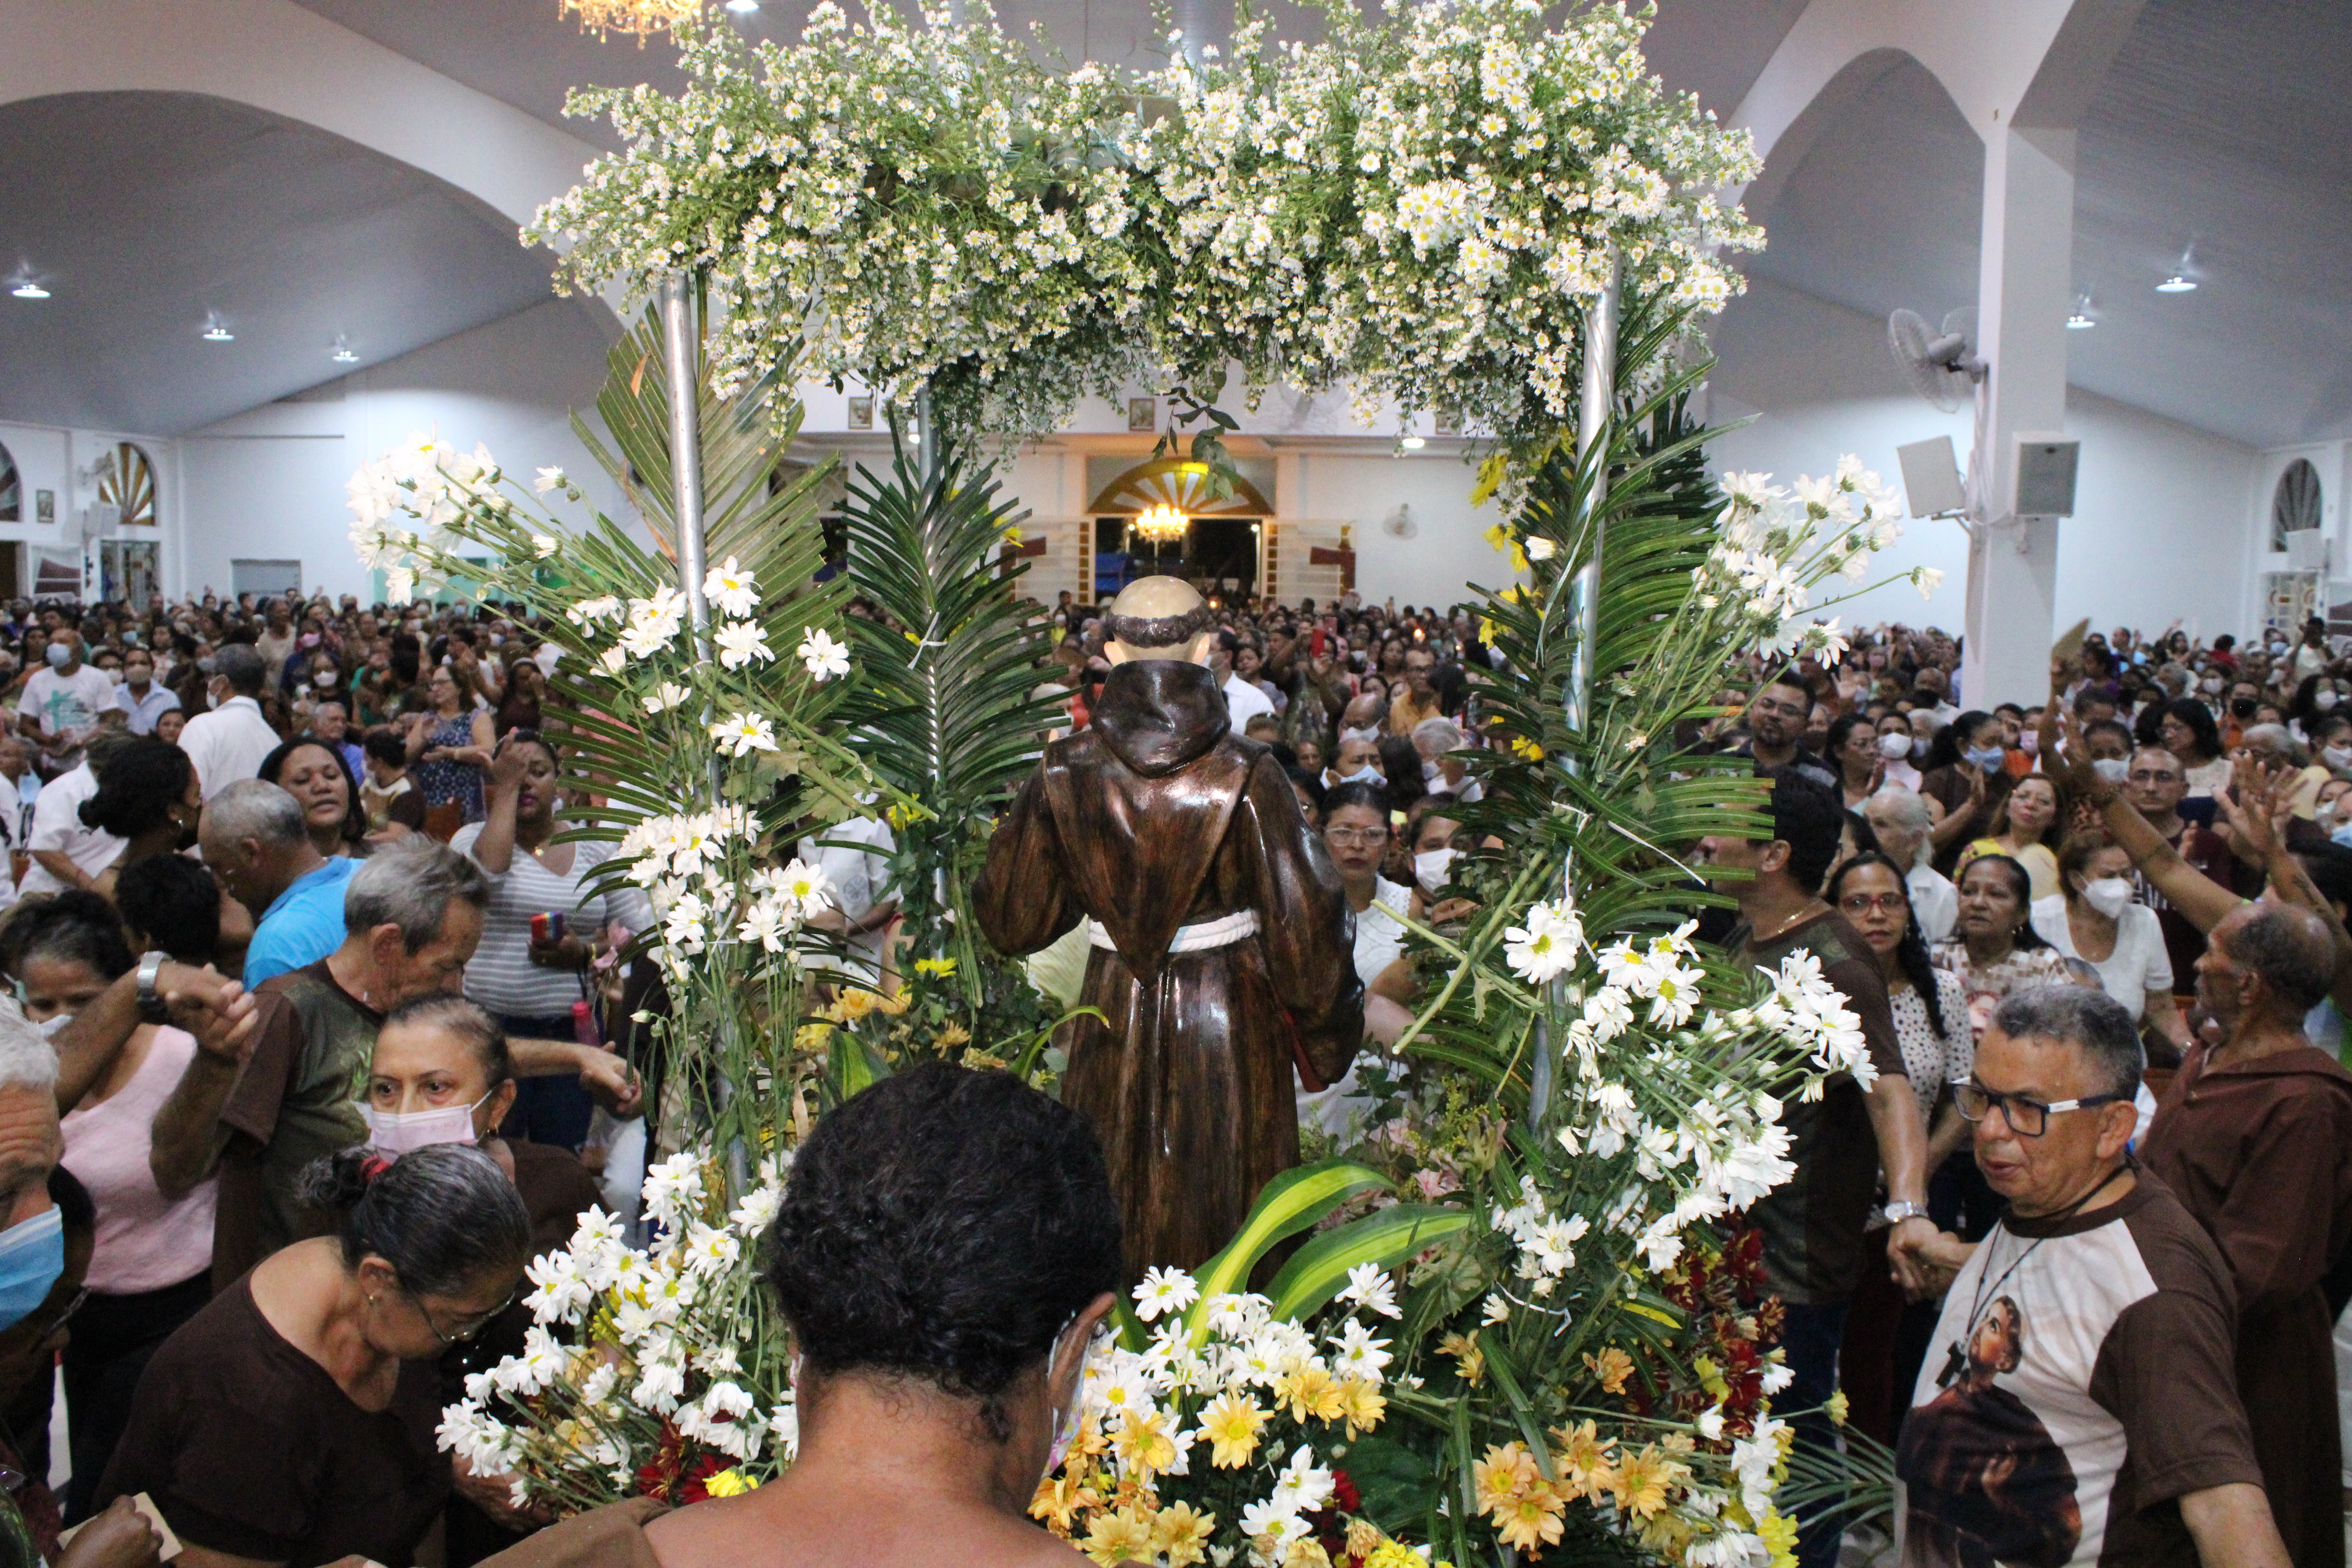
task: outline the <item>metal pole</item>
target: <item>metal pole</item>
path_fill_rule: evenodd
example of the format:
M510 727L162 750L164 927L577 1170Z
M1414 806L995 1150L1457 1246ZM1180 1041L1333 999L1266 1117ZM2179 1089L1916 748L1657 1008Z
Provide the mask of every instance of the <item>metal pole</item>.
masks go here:
M1570 582L1569 611L1577 632L1563 710L1568 728L1580 734L1591 725L1599 621L1601 577L1604 540L1601 510L1607 492L1607 435L1615 406L1614 379L1621 263L1614 247L1610 247L1606 287L1586 311L1576 448L1580 468L1591 459L1593 466L1584 498L1584 531L1590 542L1586 561ZM1530 1080L1529 1127L1539 1129L1553 1094L1555 1069L1552 1047L1540 1016L1537 1023ZM1562 896L1572 899L1572 858L1563 869ZM1580 765L1571 757L1569 767Z
M710 658L709 605L703 589L706 575L703 481L700 470L698 349L689 296L692 280L688 275L675 275L664 282L660 296L665 350L675 526L683 588L699 660Z
M1603 455L1594 465L1584 498L1584 531L1590 542L1587 558L1570 584L1570 610L1577 631L1565 711L1570 729L1581 732L1590 724L1600 612L1599 603L1604 533L1601 511L1607 492L1606 437L1613 412L1621 263L1613 246L1609 254L1605 289L1586 310L1576 451L1581 468L1600 444Z

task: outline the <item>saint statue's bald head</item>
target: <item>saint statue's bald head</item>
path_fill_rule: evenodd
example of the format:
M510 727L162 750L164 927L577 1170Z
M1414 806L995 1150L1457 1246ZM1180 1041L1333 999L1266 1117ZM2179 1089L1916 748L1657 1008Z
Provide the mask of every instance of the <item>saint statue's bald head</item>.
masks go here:
M1126 586L1108 607L1105 624L1110 637L1105 654L1113 664L1142 659L1167 659L1206 664L1214 626L1213 615L1200 593L1182 579L1165 575L1145 576Z

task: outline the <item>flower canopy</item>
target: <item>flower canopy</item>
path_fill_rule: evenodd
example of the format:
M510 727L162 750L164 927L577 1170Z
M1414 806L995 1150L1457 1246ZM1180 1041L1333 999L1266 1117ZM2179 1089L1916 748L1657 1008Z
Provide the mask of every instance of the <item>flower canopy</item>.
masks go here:
M1750 140L1656 82L1639 51L1642 24L1619 5L1592 7L1549 26L1533 0L1464 0L1395 6L1377 24L1333 4L1321 41L1275 43L1265 21L1241 16L1229 61L1210 47L1132 78L1089 64L1072 70L1003 33L983 3L959 26L938 14L911 27L879 6L859 26L824 0L796 46L748 46L723 26L681 34L685 94L597 89L574 94L573 110L608 112L627 150L603 158L526 233L564 249L563 278L581 289L698 270L728 321L715 357L721 386L743 384L805 349L803 372L898 395L927 388L950 430L1033 436L1066 422L1083 394L1181 384L1213 401L1237 364L1251 403L1277 382L1310 391L1346 384L1363 420L1387 403L1404 419L1432 409L1515 450L1541 448L1572 419L1580 311L1603 289L1612 247L1632 290L1676 309L1714 311L1738 286L1717 253L1758 243L1758 232L1715 193L1756 173Z

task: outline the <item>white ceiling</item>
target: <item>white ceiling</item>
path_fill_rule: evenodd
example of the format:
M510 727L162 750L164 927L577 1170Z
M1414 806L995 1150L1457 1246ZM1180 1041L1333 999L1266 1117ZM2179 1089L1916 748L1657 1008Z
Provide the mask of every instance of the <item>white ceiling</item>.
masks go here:
M327 345L345 331L371 363L543 299L547 258L519 247L510 225L439 183L320 132L205 99L48 99L0 109L0 267L27 257L75 285L33 310L0 295L0 416L172 433L328 379ZM2100 327L2071 336L2074 380L2098 393L2262 446L2352 434L2352 5L2343 0L2150 0L2082 130L2078 194L2077 283L2095 299ZM1769 251L1751 263L1758 275L1874 315L1901 304L1934 312L1973 300L1981 156L1975 138L1924 69L1892 68L1770 184ZM317 14L598 145L612 144L602 125L562 118L564 91L576 83L681 85L668 44L587 37L554 0L296 0ZM1660 0L1649 53L1660 74L1727 118L1803 8L1804 0ZM1000 12L1015 27L1040 21L1066 55L1144 65L1156 58L1158 30L1146 0L1006 0ZM736 24L756 38L796 37L809 0L773 0ZM2204 288L2179 298L2151 290L2192 238ZM1230 26L1231 0L1179 0L1177 15L1215 34ZM240 335L230 346L196 341L205 310L223 310ZM1271 11L1286 33L1312 28L1307 12L1278 0Z

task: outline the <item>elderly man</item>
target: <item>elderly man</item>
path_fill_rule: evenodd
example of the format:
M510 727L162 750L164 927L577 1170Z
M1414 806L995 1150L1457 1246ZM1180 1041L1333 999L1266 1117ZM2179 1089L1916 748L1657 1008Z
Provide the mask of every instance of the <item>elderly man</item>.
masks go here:
M346 857L322 858L309 838L302 806L280 786L255 778L234 783L204 806L198 830L203 857L228 893L255 915L256 928L245 959L243 979L248 988L327 956L342 941L344 889L360 863Z
M350 878L343 902L344 940L324 958L258 986L251 1030L199 1032L199 1050L154 1120L150 1168L165 1194L183 1193L220 1170L213 1277L217 1289L289 1241L315 1233L319 1219L298 1197L300 1173L313 1160L362 1141L368 1133L358 1109L382 1017L403 1002L436 993L459 994L467 963L479 941L490 885L469 858L421 836L378 851ZM509 1048L519 1078L576 1072L601 1101L623 1115L634 1112L637 1094L633 1078L617 1056L573 1042L514 1039Z
M1431 790L1451 794L1456 802L1464 805L1475 804L1483 798L1483 785L1466 766L1463 730L1452 721L1442 717L1423 721L1412 728L1412 738Z
M2304 1037L2303 1019L2329 991L2336 960L2326 923L2306 909L2267 902L2241 906L2214 924L2196 968L2197 1010L2212 1043L2191 1047L2149 1130L2144 1156L2149 1172L2168 1186L2218 1242L2235 1285L2242 1322L2235 1373L2272 1507L2294 1560L2302 1568L2333 1568L2345 1563L2337 1413L2327 1279L2352 1244L2352 1077Z
M114 690L113 702L127 717L127 728L135 735L152 734L161 714L179 709L179 700L173 692L155 681L154 656L149 648L134 645L123 653L121 667L125 681Z
M1958 918L1958 892L1952 882L1932 868L1928 846L1934 815L1927 799L1910 789L1888 784L1876 791L1864 805L1864 815L1883 852L1898 866L1906 868L1905 878L1914 916L1925 941L1931 944L1947 939Z
M261 657L247 644L228 644L200 662L212 710L190 717L179 742L195 767L203 798L208 802L236 782L257 776L260 764L280 740L257 703L268 673Z
M2097 1563L2145 1568L2277 1568L2320 1559L2289 1554L2273 1518L2231 1365L2235 1307L2228 1264L2196 1219L2165 1184L2141 1181L2128 1156L2142 1058L2135 1020L2119 1003L2093 988L2051 985L2014 992L2000 1005L1955 1100L1972 1125L1976 1161L2011 1211L1976 1247L1945 1235L1924 1250L1931 1262L1957 1267L1902 1435L1896 1469L1906 1484L1906 1563Z
M43 766L53 772L64 772L93 731L100 714L115 709L115 690L111 676L84 662L85 648L79 630L66 626L53 635L45 650L46 667L34 671L26 683L18 701L18 728L40 750Z
M1388 734L1408 737L1421 722L1443 716L1444 707L1435 681L1436 657L1433 651L1423 646L1412 646L1405 652L1403 665L1405 689L1392 695L1386 721Z

